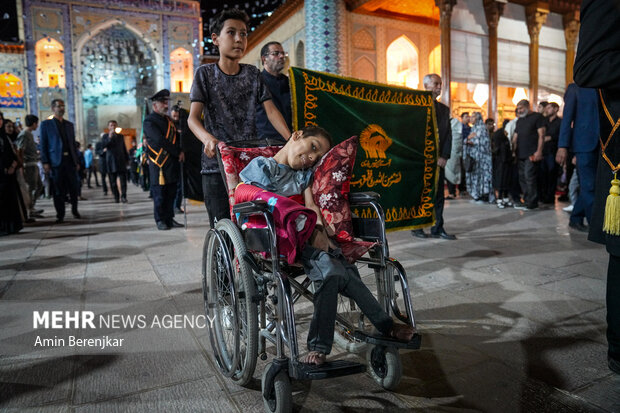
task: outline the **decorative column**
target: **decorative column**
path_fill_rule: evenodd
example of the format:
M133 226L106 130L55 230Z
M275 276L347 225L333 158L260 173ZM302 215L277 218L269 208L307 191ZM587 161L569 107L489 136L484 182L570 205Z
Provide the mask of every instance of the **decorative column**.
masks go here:
M580 24L579 19L580 15L578 10L577 11L563 15L563 22L566 45L566 76L565 81L567 86L573 82L573 67L575 58L577 41L579 33Z
M441 67L442 87L441 102L451 108L451 32L451 16L456 0L435 0L435 4L440 10L440 28L441 32L440 36L441 54Z
M530 91L530 103L535 109L538 99L539 48L539 38L541 27L545 23L549 12L548 3L536 2L526 6L526 20L530 38L529 59L529 71L530 83L529 87Z
M344 74L346 66L346 45L344 41L346 33L346 10L344 0L304 0L306 47L306 67L310 69L338 74Z
M502 15L505 4L505 0L484 0L483 2L486 20L488 27L489 53L489 95L487 103L488 107L488 116L497 120L497 99L498 77L498 33L497 29L500 17Z

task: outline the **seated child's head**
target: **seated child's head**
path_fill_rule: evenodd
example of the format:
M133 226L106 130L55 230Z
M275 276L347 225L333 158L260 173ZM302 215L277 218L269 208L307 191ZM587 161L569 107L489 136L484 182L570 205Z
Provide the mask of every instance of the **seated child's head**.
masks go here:
M244 55L247 43L249 16L243 11L235 8L224 10L217 15L210 28L211 38L214 44L218 48L220 55L230 59L237 60L241 59Z
M330 134L324 129L320 127L307 127L293 133L287 143L274 158L280 163L285 164L296 170L305 169L312 167L328 152L332 145L332 139Z

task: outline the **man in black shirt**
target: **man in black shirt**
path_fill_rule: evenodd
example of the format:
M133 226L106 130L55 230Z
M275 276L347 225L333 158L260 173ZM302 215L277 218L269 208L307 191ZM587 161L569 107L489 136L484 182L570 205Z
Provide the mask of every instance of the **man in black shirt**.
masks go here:
M557 185L558 171L558 166L555 160L556 153L558 148L559 135L562 119L557 116L559 106L556 102L551 102L545 107L546 125L546 131L543 142L543 159L540 163L539 178L539 186L538 186L541 202L552 204L555 202L555 194Z
M119 124L114 120L108 121L108 133L102 139L105 153L106 167L110 182L110 187L116 203L122 202L127 203L127 168L129 161L127 150L125 144L125 140L123 135L115 132ZM120 195L117 184L117 180L120 181Z
M518 160L519 180L524 196L525 203L515 204L515 208L531 210L538 207L538 193L537 188L538 182L538 167L537 163L543 159L543 146L545 131L545 118L539 113L530 111L530 102L526 100L521 100L517 105L517 112L519 117L513 137L513 147L516 151L516 156Z
M292 120L291 95L288 77L280 73L286 65L286 54L283 49L282 45L277 42L273 41L265 44L261 50L261 59L264 69L261 73L262 80L271 93L273 102L284 118L289 130L292 130ZM271 139L279 142L286 143L280 133L272 126L262 105L257 105L256 122L258 137L262 139Z

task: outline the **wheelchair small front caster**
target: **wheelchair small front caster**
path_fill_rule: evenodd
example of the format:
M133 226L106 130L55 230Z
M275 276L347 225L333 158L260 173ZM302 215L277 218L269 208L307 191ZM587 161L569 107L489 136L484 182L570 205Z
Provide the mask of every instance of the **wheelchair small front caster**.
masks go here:
M265 386L267 379L267 374L270 369L272 363L270 363L265 366L262 377L261 386L261 390L263 397L265 412L274 413L291 413L293 404L292 401L292 388L290 378L285 370L278 371L273 380L273 388L269 395L269 397L265 398Z
M366 355L367 360L371 377L380 385L387 390L394 390L400 383L402 376L402 363L399 351L395 347L375 346L369 346Z

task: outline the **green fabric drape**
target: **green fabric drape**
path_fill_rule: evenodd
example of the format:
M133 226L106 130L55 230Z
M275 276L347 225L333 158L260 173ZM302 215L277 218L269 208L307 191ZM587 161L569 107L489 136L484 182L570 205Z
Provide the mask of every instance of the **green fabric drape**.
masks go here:
M414 229L431 225L434 221L434 205L437 175L437 133L436 120L431 93L427 92L369 82L294 67L289 70L291 86L294 130L309 126L320 126L329 131L337 144L355 134L361 138L350 186L352 192L375 192L380 193L388 230ZM370 218L374 215L370 208L357 208L352 211L361 218Z

